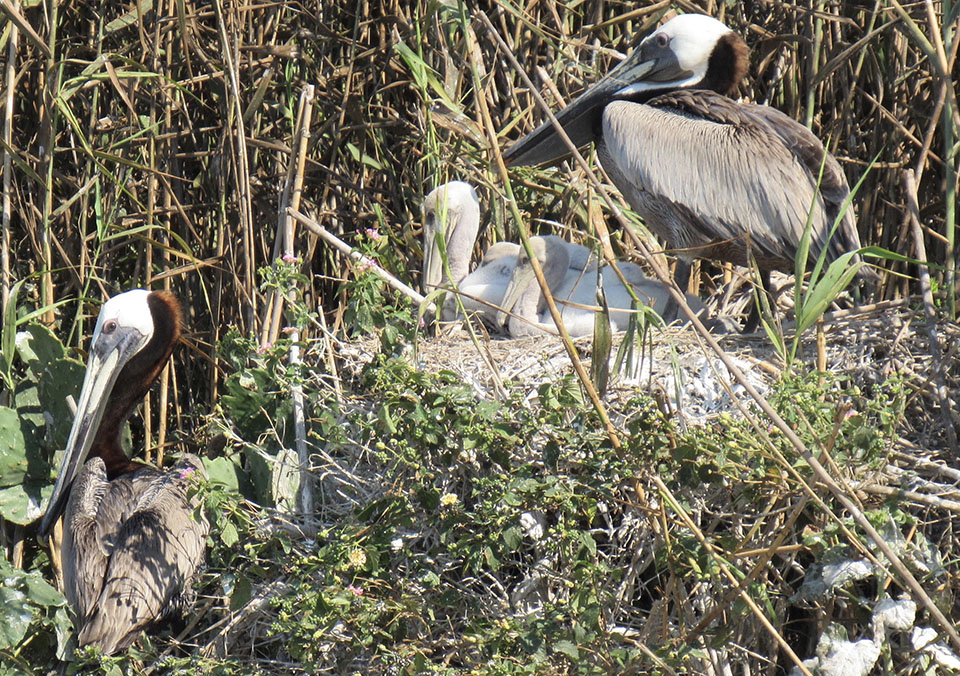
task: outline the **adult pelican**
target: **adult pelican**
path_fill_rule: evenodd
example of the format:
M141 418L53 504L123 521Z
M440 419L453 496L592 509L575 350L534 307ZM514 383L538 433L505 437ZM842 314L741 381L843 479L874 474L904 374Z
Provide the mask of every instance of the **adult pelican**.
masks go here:
M748 265L755 260L767 288L770 270L794 271L794 260L809 214L812 228L810 260L825 251L828 262L861 247L852 206L845 211L832 238L830 232L850 189L841 168L813 133L774 108L729 99L747 70L748 50L743 40L721 22L705 15L685 14L671 19L644 40L625 60L556 116L576 147L594 140L602 166L651 231L679 255L677 282L686 291L690 256ZM551 164L569 152L549 120L510 148L504 156L511 165Z
M198 502L189 495L192 474L204 472L198 457L187 454L171 470L164 470L127 458L121 449L121 434L125 423L165 366L180 336L181 308L172 293L134 290L113 297L103 305L93 335L84 382L58 477L39 531L43 538L62 514L64 522L61 561L65 595L74 612L79 646L95 645L108 655L124 649L145 629L188 597L190 585L203 558L208 524L194 517Z
M563 323L569 335L575 337L593 334L596 300L597 269L594 265L581 272L570 267L571 245L557 236L532 236L530 243L544 274L545 281L558 305ZM498 314L498 323L506 325L511 336L520 337L554 331L555 326L540 287L535 278L531 261L525 252L521 251L503 301L504 312ZM623 275L641 301L663 316L672 306L672 298L664 285L657 281L646 278L638 266L630 263L618 263ZM610 313L611 328L615 331L627 330L633 298L621 280L611 268L605 267L599 271L603 281L603 287ZM688 294L687 303L697 312L704 308L698 299Z

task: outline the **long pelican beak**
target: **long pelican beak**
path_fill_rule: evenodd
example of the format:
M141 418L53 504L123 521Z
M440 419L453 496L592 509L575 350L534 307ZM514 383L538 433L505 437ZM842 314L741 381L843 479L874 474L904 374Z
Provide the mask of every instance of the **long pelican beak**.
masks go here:
M496 320L498 326L505 326L509 318L509 313L512 312L520 297L534 278L534 272L533 267L529 260L517 263L506 288L501 304L502 310L497 313Z
M669 52L656 54L642 43L630 56L556 115L557 120L577 148L597 139L601 131L603 107L615 98L628 98L633 94L649 89L663 88L665 82L676 82L678 75L683 76L683 71L678 72L676 61ZM535 130L520 140L504 153L504 158L508 165L518 166L551 163L570 153L569 149L557 132L549 118Z
M443 269L443 260L440 249L442 242L438 240L438 236L442 237L439 231L433 231L424 236L423 248L424 252L423 274L422 277L423 293L427 294L434 290L441 282Z
M98 321L89 355L88 364L73 424L68 439L64 456L55 486L40 526L40 536L45 538L53 525L63 512L73 481L86 459L101 423L109 398L120 371L130 358L144 347L150 337L135 328L118 326L115 322L103 322L102 318Z

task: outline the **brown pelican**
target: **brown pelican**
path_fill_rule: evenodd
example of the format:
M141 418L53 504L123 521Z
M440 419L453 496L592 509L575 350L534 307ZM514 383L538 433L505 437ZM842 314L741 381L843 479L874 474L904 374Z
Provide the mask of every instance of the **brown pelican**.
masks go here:
M582 271L570 267L570 256L575 247L557 236L532 236L530 243L544 274L547 285L558 304L566 331L573 337L589 335L593 333L596 301L597 268L595 264ZM533 267L525 252L521 251L503 301L504 308L511 313L510 317L504 312L498 314L498 323L506 324L511 336L519 337L551 332L555 326L533 272ZM639 266L623 262L617 266L640 300L662 315L669 310L673 301L664 285L657 281L646 278ZM615 331L626 330L633 298L620 279L610 267L604 267L600 272L607 304L610 309L611 328ZM698 299L688 293L687 302L697 313L704 308Z
M180 337L181 309L174 295L135 289L113 297L103 305L94 332L79 403L57 480L39 531L43 538L62 514L65 523L61 557L65 596L74 610L79 646L96 645L110 655L127 647L146 628L183 600L203 556L208 524L193 517L198 503L188 495L191 474L204 471L198 457L187 454L168 472L127 458L121 448L122 427L163 369Z
M794 258L810 213L812 222L811 261L825 249L828 262L861 247L852 208L847 209L832 238L829 234L850 188L837 162L809 130L773 108L727 99L747 72L748 50L744 42L723 23L705 15L685 14L670 20L641 42L631 55L556 116L576 147L595 140L600 162L631 205L668 248L679 250L683 259L678 263L677 282L685 292L690 270L688 256L710 258L746 266L754 259L768 287L770 270L794 271ZM549 121L511 147L504 156L512 166L554 162L569 152Z

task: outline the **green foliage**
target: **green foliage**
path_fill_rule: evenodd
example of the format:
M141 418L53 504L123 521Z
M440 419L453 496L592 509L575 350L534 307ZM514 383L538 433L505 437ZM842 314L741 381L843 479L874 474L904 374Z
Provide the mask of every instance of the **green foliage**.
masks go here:
M326 667L344 671L362 655L375 655L374 665L403 665L411 671L445 671L447 667L432 661L433 625L464 624L464 647L450 665L480 673L535 673L558 663L577 664L578 673L600 673L638 658L634 651L618 649L616 659L588 657L606 653L608 640L602 611L612 603L611 586L620 573L606 564L604 546L591 532L602 522L607 504L637 467L618 458L597 426L593 409L585 409L573 379L542 386L538 395L545 406L529 409L518 398L499 405L481 400L451 373L420 373L398 359L380 356L363 373L362 388L375 400L369 411L349 417L359 443L374 450L382 466L379 481L398 487L322 533L318 549L289 564L295 592L280 600L273 633L284 636L293 657L310 670ZM574 588L561 588L558 600L525 617L476 612L478 605L488 603L480 580L496 577L519 581L542 556L560 562L564 578L582 581ZM648 435L635 449L642 458L653 454L666 437L652 433L663 421L645 401L638 400L634 426ZM533 542L520 523L522 514L550 514L542 536Z
M347 302L344 317L351 336L360 336L374 334L379 335L383 350L389 354L396 354L404 345L412 342L418 323L413 321L413 312L410 302L390 289L384 280L369 270L370 265L382 266L395 272L403 270L403 265L397 258L397 249L388 245L388 237L369 228L364 234L358 234L357 249L372 260L371 264L359 264L355 274L344 286ZM402 278L407 276L405 272L397 275Z
M3 584L0 588L0 657L22 664L24 660L52 654L62 655L70 622L66 609L66 601L60 593L43 579L43 575L38 571L25 571L13 567L4 557L0 557L0 575L3 579Z
M73 416L67 404L67 396L77 397L84 372L83 364L67 356L65 348L50 330L37 323L28 323L16 336L14 342L16 359L10 359L5 381L10 387L12 406L0 407L0 516L15 523L28 524L38 516L37 507L52 491L50 479L54 466L55 452L65 446Z

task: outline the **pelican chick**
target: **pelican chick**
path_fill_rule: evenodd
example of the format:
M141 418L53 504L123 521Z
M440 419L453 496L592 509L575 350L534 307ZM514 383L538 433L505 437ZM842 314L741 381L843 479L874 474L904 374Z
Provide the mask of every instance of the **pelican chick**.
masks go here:
M530 242L561 315L562 320L569 335L575 337L592 334L596 309L596 266L590 275L569 267L571 245L557 236L532 236ZM511 336L518 337L553 332L555 327L529 259L522 249L503 300L503 306L510 316L503 312L498 315L498 322L506 325ZM639 299L662 316L674 306L673 300L663 283L645 277L640 267L628 262L619 262L618 266ZM633 305L633 297L614 270L607 265L599 271L603 279L603 288L610 313L611 327L614 331L626 330ZM694 311L700 313L704 309L700 300L688 293L687 302Z

